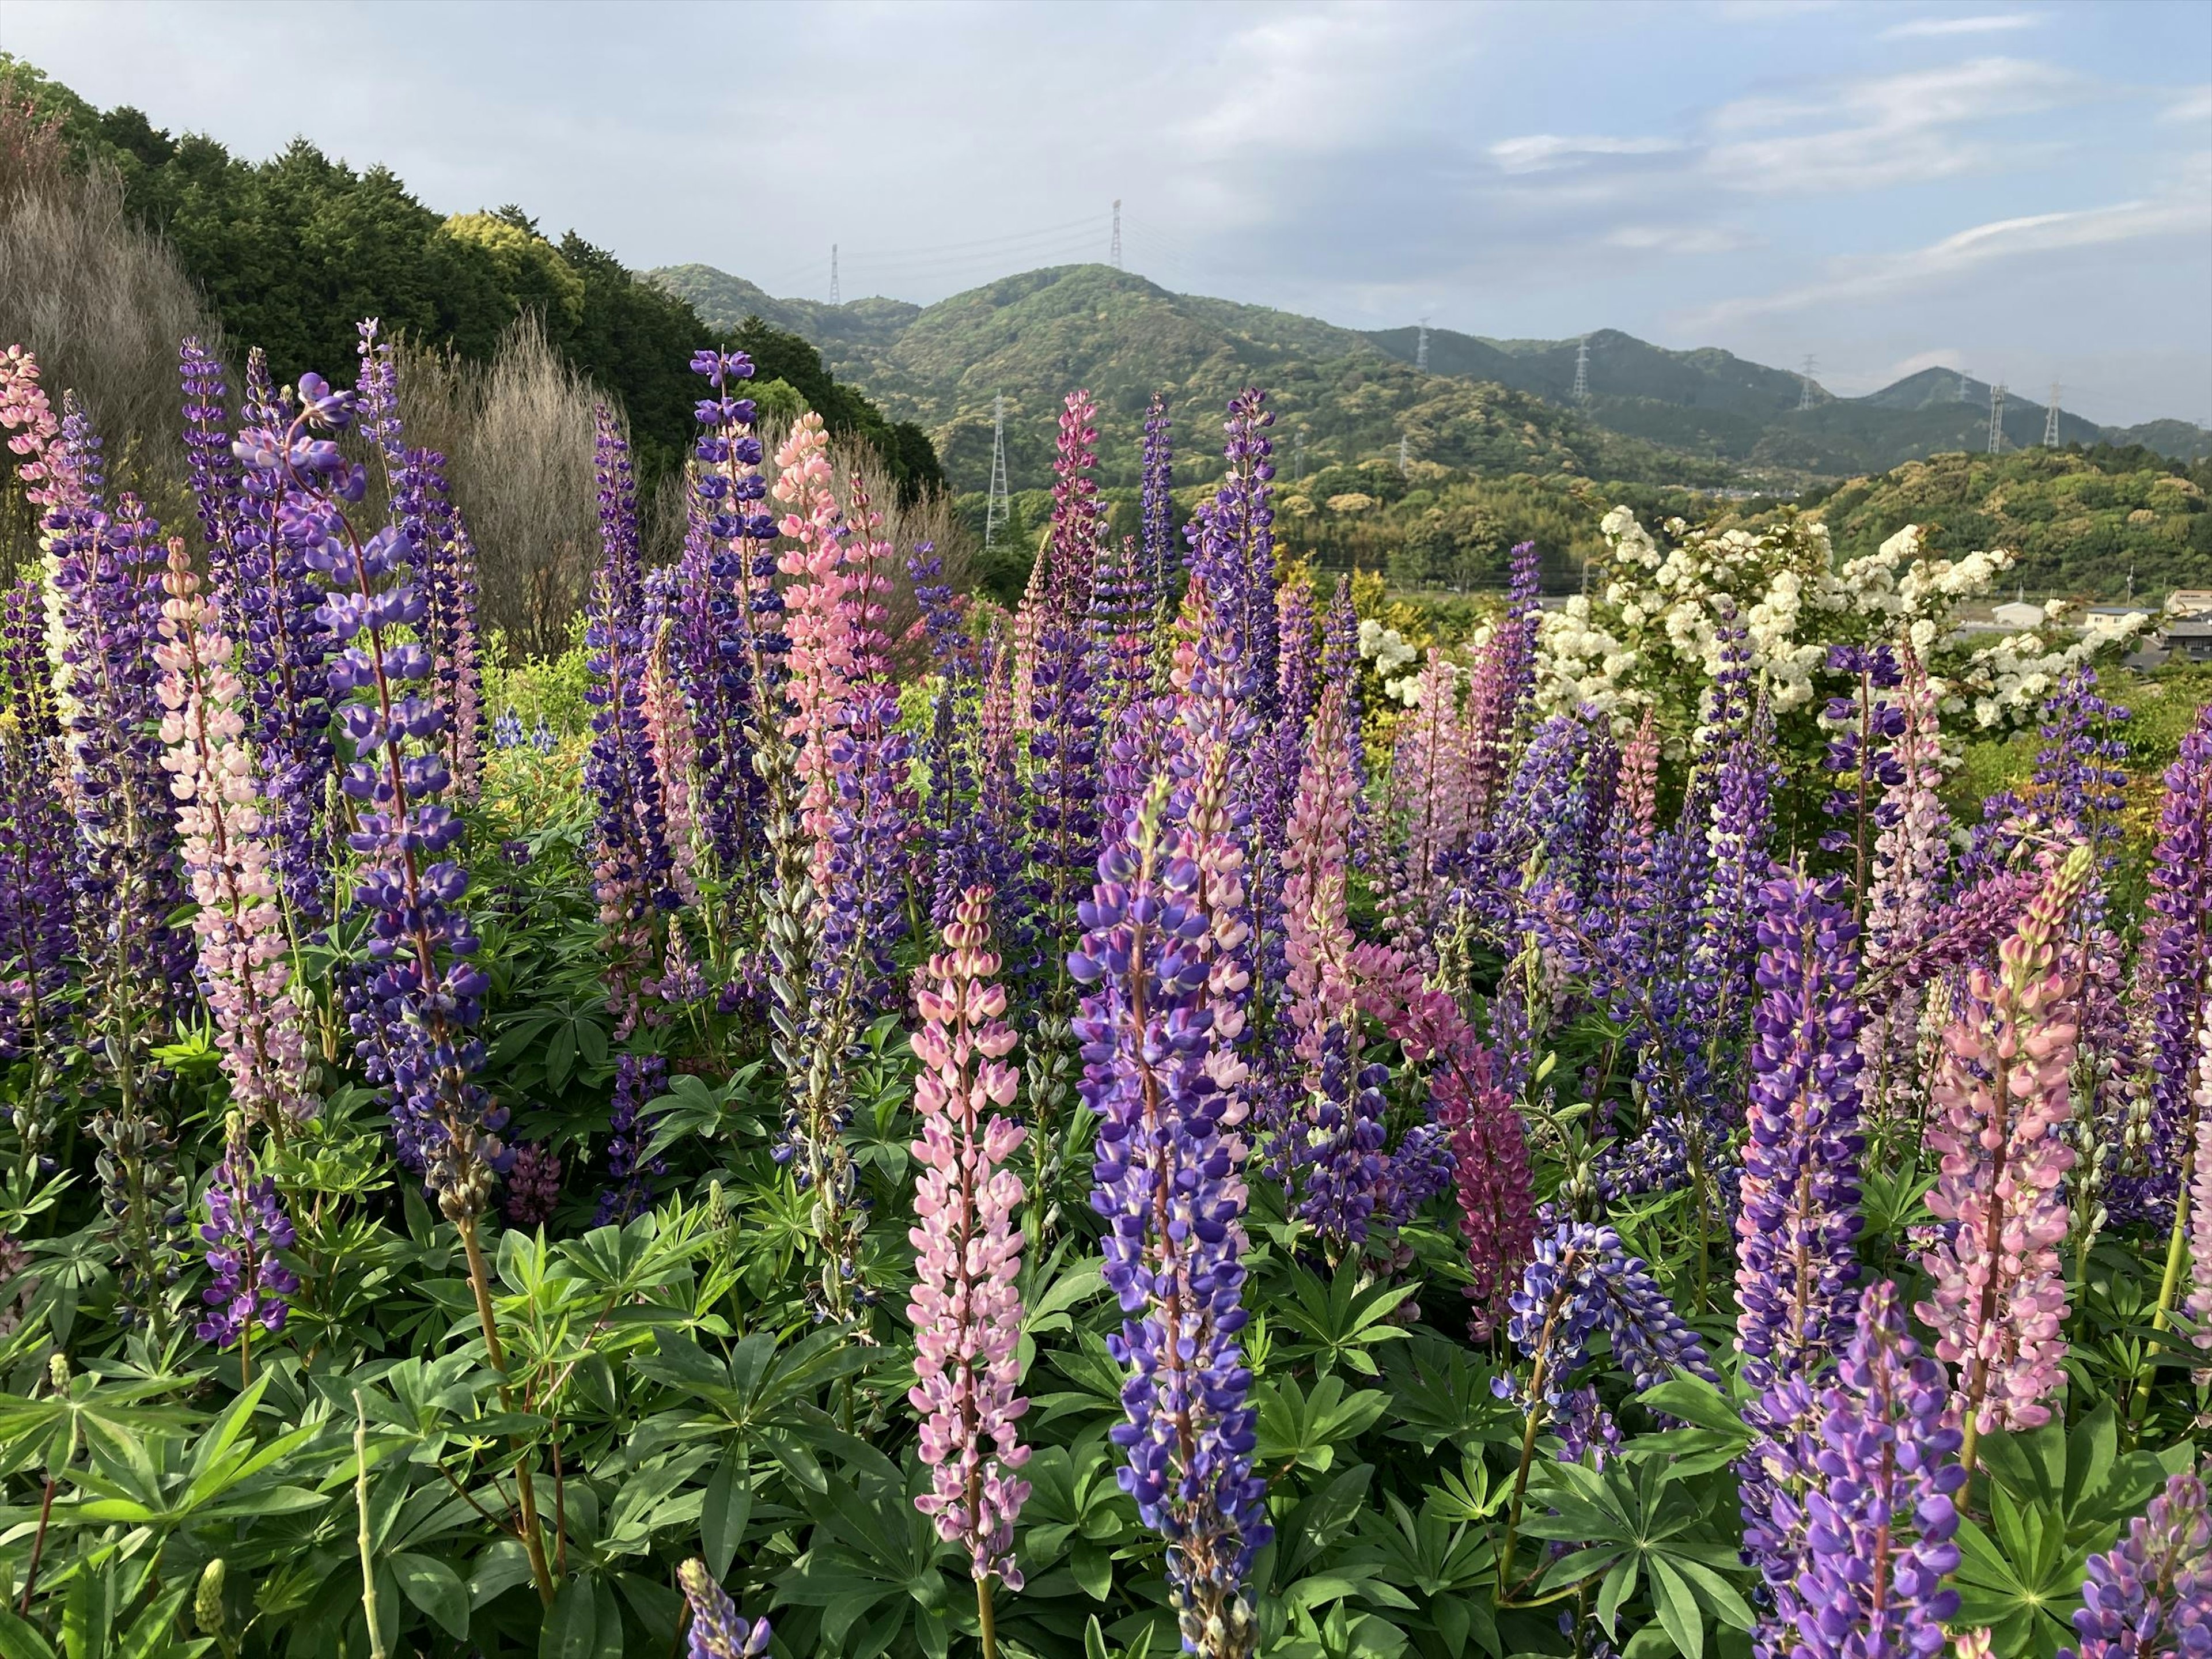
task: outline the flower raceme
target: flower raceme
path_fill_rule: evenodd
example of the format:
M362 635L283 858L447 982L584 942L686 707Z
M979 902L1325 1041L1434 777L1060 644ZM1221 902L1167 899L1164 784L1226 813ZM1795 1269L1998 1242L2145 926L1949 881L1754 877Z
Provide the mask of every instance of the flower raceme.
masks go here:
M986 1109L1012 1109L1019 1074L1006 1060L1017 1039L1004 1018L1006 994L997 981L999 957L989 951L991 890L978 885L963 893L944 933L944 950L930 957L915 994L921 1024L910 1041L921 1066L915 1098L921 1131L910 1150L922 1170L915 1196L916 1283L908 1312L916 1334L916 1383L908 1399L922 1419L921 1457L931 1470L931 1491L915 1500L945 1539L965 1548L978 1582L994 1576L1013 1590L1023 1585L1012 1547L1014 1521L1030 1490L1015 1474L1029 1457L1018 1431L1028 1401L1017 1396L1021 1301L1014 1282L1021 1265L1022 1235L1012 1221L1024 1187L1006 1165L1028 1133L1017 1121Z
M2069 1226L2062 1184L2075 1155L2057 1133L2071 1114L2069 1078L2075 1033L2068 1004L2070 981L2057 969L2059 940L2069 914L2091 880L2094 854L2078 845L2048 872L2044 889L2000 950L1996 972L1977 969L1968 978L1964 1015L1946 1030L1926 1140L1940 1159L1940 1174L1928 1206L1949 1228L1922 1257L1934 1291L1915 1311L1937 1334L1936 1353L1960 1368L1956 1403L1965 1419L1965 1461L1971 1466L1976 1437L1992 1427L2036 1427L2051 1416L2045 1400L2060 1382L2067 1287L2057 1248Z

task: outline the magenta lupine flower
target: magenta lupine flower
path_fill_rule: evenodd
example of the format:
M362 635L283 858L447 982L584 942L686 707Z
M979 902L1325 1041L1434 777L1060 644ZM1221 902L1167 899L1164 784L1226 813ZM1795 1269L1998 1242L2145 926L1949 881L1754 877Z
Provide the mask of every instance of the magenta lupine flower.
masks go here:
M690 1614L687 1639L687 1659L758 1659L768 1653L771 1634L769 1621L763 1616L748 1628L741 1619L733 1602L698 1559L684 1562L678 1569L678 1580Z
M2072 1618L2081 1646L2060 1650L2058 1659L2206 1659L2212 1655L2212 1518L2203 1480L2193 1474L2174 1474L2112 1548L2087 1557L2083 1607Z
M1023 1311L1017 1285L1023 1239L1012 1214L1025 1195L1022 1182L1006 1166L1027 1134L1018 1121L988 1109L1012 1109L1019 1078L1005 1059L1015 1046L996 955L989 951L991 890L973 886L962 896L944 933L945 950L931 957L915 990L921 1025L909 1040L921 1065L915 1098L921 1131L910 1150L921 1168L915 1202L919 1224L908 1235L916 1250L916 1280L908 1312L917 1341L916 1384L908 1397L922 1420L920 1455L932 1471L932 1490L914 1500L945 1540L967 1550L977 1581L995 1576L1013 1590L1024 1583L1013 1552L1013 1524L1030 1488L1014 1474L1029 1459L1018 1427L1029 1402L1019 1396L1017 1347Z
M1737 1218L1738 1343L1749 1386L1762 1390L1789 1376L1813 1378L1850 1334L1857 1274L1854 1243L1859 1231L1860 1091L1855 928L1832 882L1825 885L1787 874L1765 884L1758 924L1757 980L1764 995L1753 1012L1748 1117Z
M1310 1073L1319 1065L1326 1029L1352 1012L1353 978L1348 861L1356 780L1344 765L1346 708L1341 689L1332 685L1323 692L1290 817L1283 854L1283 937L1287 962L1288 1017L1297 1055Z
M1416 682L1416 704L1396 727L1389 783L1389 808L1401 837L1396 890L1389 896L1394 943L1411 958L1426 963L1433 948L1429 933L1450 882L1449 862L1468 842L1474 820L1468 726L1460 715L1459 671L1433 647Z
M181 540L171 544L155 663L161 669L161 733L182 856L192 896L201 984L211 1012L233 1101L280 1136L286 1121L311 1116L317 1105L308 1086L307 1040L290 981L291 971L257 778L244 738L243 687L232 667L233 648L217 608L203 595Z
M2062 1185L2075 1154L2058 1133L2072 1112L2068 1076L2075 1045L2068 977L2057 970L2059 938L2091 878L2094 854L2081 845L2049 874L2044 890L2000 950L1997 972L1978 969L1969 977L1961 1016L1946 1032L1926 1139L1942 1164L1929 1208L1948 1225L1921 1257L1934 1291L1915 1311L1937 1334L1936 1353L1960 1368L1957 1404L1965 1419L1968 1462L1975 1437L1990 1428L2036 1427L2051 1416L2044 1400L2061 1382L2068 1287L2058 1249L2069 1222Z
M1079 389L1067 394L1059 420L1046 596L1051 615L1066 623L1079 623L1088 610L1095 561L1105 536L1106 516L1095 477L1097 406L1088 390Z
M299 1292L299 1279L275 1253L294 1248L297 1239L271 1178L259 1175L242 1130L236 1121L223 1158L206 1192L208 1218L199 1230L214 1281L200 1293L208 1310L195 1329L198 1337L220 1349L250 1344L252 1327L257 1324L271 1335L282 1330L289 1314L289 1297Z
M529 1231L548 1224L560 1199L562 1166L559 1155L549 1147L526 1142L518 1147L506 1177L507 1194L502 1207L508 1224Z
M1872 876L1863 894L1867 971L1884 981L1869 995L1868 1018L1858 1041L1873 1082L1869 1109L1876 1116L1903 1116L1923 1085L1915 1061L1925 987L1923 973L1898 970L1903 962L1926 946L1936 929L1937 894L1948 859L1949 817L1937 793L1942 780L1938 709L1923 668L1908 646L1903 653L1899 708L1904 721L1892 755L1899 779L1881 802L1881 825L1872 849Z
M1943 1622L1956 1612L1959 1597L1942 1583L1957 1564L1955 1492L1967 1477L1954 1455L1960 1445L1960 1430L1948 1425L1948 1385L1941 1364L1923 1355L1907 1333L1894 1285L1886 1281L1868 1288L1860 1304L1856 1333L1838 1366L1835 1382L1816 1397L1817 1430L1790 1448L1769 1448L1779 1474L1767 1513L1747 1517L1747 1547L1761 1567L1775 1604L1753 1636L1760 1652L1796 1659L1932 1659L1944 1650ZM1796 1381L1768 1395L1765 1415L1785 1422L1807 1413L1781 1396L1804 1388Z
M1534 1248L1535 1224L1526 1133L1511 1092L1501 1085L1491 1051L1479 1042L1449 993L1429 990L1409 998L1401 1024L1395 1028L1410 1062L1429 1061L1427 1078L1434 1121L1448 1131L1460 1225L1473 1278L1465 1292L1470 1304L1470 1340L1486 1342L1510 1310L1507 1299Z

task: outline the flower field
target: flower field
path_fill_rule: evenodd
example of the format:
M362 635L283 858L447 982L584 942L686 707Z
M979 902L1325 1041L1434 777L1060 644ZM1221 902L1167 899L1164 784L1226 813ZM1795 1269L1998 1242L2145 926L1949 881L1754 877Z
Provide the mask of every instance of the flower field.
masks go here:
M403 359L369 322L340 384L181 347L192 513L167 524L110 482L94 422L19 348L0 359L0 422L45 552L0 615L0 1659L666 1656L2212 1656L2212 1530L2198 1449L2212 1403L2212 705L2167 720L2178 739L2145 766L2108 668L2119 633L1961 635L2008 557L1923 558L1914 531L1845 562L1809 517L1723 534L1616 514L1585 593L1547 608L1524 545L1510 594L1470 640L1425 648L1274 549L1267 398L1146 420L1141 535L1108 535L1088 394L1066 399L1050 528L1017 610L955 591L939 548L900 545L815 414L768 431L741 352L702 350L681 562L647 568L624 422L599 414L598 573L576 653L577 717L521 704L526 675L477 632L475 556L441 455L410 442ZM1171 448L1221 433L1225 472L1177 538ZM1963 805L1966 748L2009 734L2033 771Z

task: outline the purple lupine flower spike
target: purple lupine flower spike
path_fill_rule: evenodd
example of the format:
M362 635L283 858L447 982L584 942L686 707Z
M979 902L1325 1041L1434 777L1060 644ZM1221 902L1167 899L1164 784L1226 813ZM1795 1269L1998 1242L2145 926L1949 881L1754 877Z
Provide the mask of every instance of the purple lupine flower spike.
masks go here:
M2212 1659L2212 1511L2209 1511L2205 1483L2195 1474L2175 1474L2111 1549L2087 1557L2083 1607L2072 1616L2080 1646L2061 1650L2057 1659Z
M451 857L465 826L442 799L453 781L442 744L448 715L427 688L434 662L422 643L395 637L425 617L428 599L410 574L416 553L404 530L389 526L362 540L344 511L366 494L365 470L345 459L334 438L353 421L353 398L311 373L299 381L299 410L283 429L250 428L236 446L240 460L279 495L278 532L330 585L319 614L337 647L329 659L328 684L353 756L341 782L357 811L349 845L361 859L355 901L367 920L367 963L350 985L350 1021L363 1067L385 1092L402 1162L422 1173L447 1219L471 1230L510 1156L498 1138L507 1117L474 1079L484 1053L474 1033L488 980L472 963L478 940L458 904L468 888L468 873Z
M646 1116L643 1108L663 1092L666 1079L666 1060L659 1055L625 1053L618 1056L610 1124L608 1172L615 1184L600 1193L594 1225L623 1224L651 1209L654 1199L649 1178L665 1173L661 1159L640 1157L653 1137L653 1120Z
M1068 971L1090 990L1076 1024L1085 1064L1085 1097L1099 1115L1092 1207L1107 1221L1104 1272L1126 1317L1108 1346L1130 1375L1122 1394L1128 1420L1111 1431L1127 1459L1117 1475L1144 1522L1167 1538L1170 1586L1188 1650L1220 1659L1250 1654L1257 1626L1243 1587L1254 1552L1267 1540L1263 1480L1250 1471L1255 1424L1242 1353L1242 1148L1212 1063L1213 1020L1207 1003L1215 930L1195 896L1202 883L1200 861L1168 817L1171 780L1163 775L1147 792L1127 835L1099 858L1099 881L1082 910L1086 929ZM1164 1233L1154 1223L1163 1209L1170 1219Z
M0 1061L32 1053L48 1066L58 1061L66 1024L64 1002L74 935L69 893L76 828L66 807L52 753L59 731L54 721L38 584L28 578L0 599ZM19 1111L17 1127L24 1132L40 1114Z
M2188 1167L2193 1115L2191 1099L2197 1068L2197 1036L2212 1006L2212 704L2207 704L2181 741L2178 757L2168 769L2150 874L2146 930L2152 967L2149 1031L2151 1089L2149 1185L2161 1208L2182 1188L2181 1172Z
M1906 1334L1904 1312L1894 1285L1886 1281L1866 1290L1856 1334L1837 1368L1836 1379L1808 1408L1770 1392L1765 1411L1770 1419L1813 1419L1815 1431L1774 1456L1780 1480L1770 1511L1747 1529L1747 1544L1764 1573L1775 1605L1755 1636L1762 1652L1799 1659L1870 1659L1870 1656L1937 1656L1944 1646L1942 1624L1956 1612L1960 1599L1942 1582L1957 1564L1955 1494L1966 1478L1955 1457L1961 1433L1948 1425L1949 1389L1943 1367Z
M1855 928L1835 887L1784 874L1765 884L1758 925L1758 981L1765 994L1753 1012L1748 1141L1744 1152L1738 1215L1738 1343L1748 1384L1762 1391L1785 1376L1812 1377L1849 1336L1856 1297L1860 1139Z
M199 1228L213 1280L201 1293L208 1310L196 1328L198 1337L220 1349L236 1346L247 1353L253 1325L273 1335L283 1329L300 1281L275 1253L294 1248L297 1239L271 1178L258 1174L240 1119L234 1115L225 1154L207 1190L208 1220Z
M687 1659L758 1659L768 1653L771 1633L769 1622L764 1616L747 1628L732 1600L698 1559L685 1561L678 1569L678 1582L689 1607L690 1624L687 1639Z

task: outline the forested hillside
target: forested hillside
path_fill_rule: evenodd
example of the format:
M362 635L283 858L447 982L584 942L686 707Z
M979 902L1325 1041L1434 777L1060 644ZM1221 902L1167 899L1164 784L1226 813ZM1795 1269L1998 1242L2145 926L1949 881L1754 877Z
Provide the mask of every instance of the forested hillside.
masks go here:
M717 334L684 299L626 270L616 256L570 232L552 237L520 205L446 216L424 204L386 167L358 171L301 137L267 161L248 161L204 135L169 133L134 107L100 111L29 64L0 53L0 91L58 123L77 165L113 167L133 216L165 240L230 339L264 347L280 380L309 368L332 372L355 356L354 319L379 316L388 331L487 362L519 316L534 313L555 350L625 408L647 484L675 463L693 427L689 353ZM833 379L815 348L798 334L732 316L723 328L760 363L762 377L783 379L836 430L866 437L909 488L937 481L936 460L919 428L897 428L860 392Z

